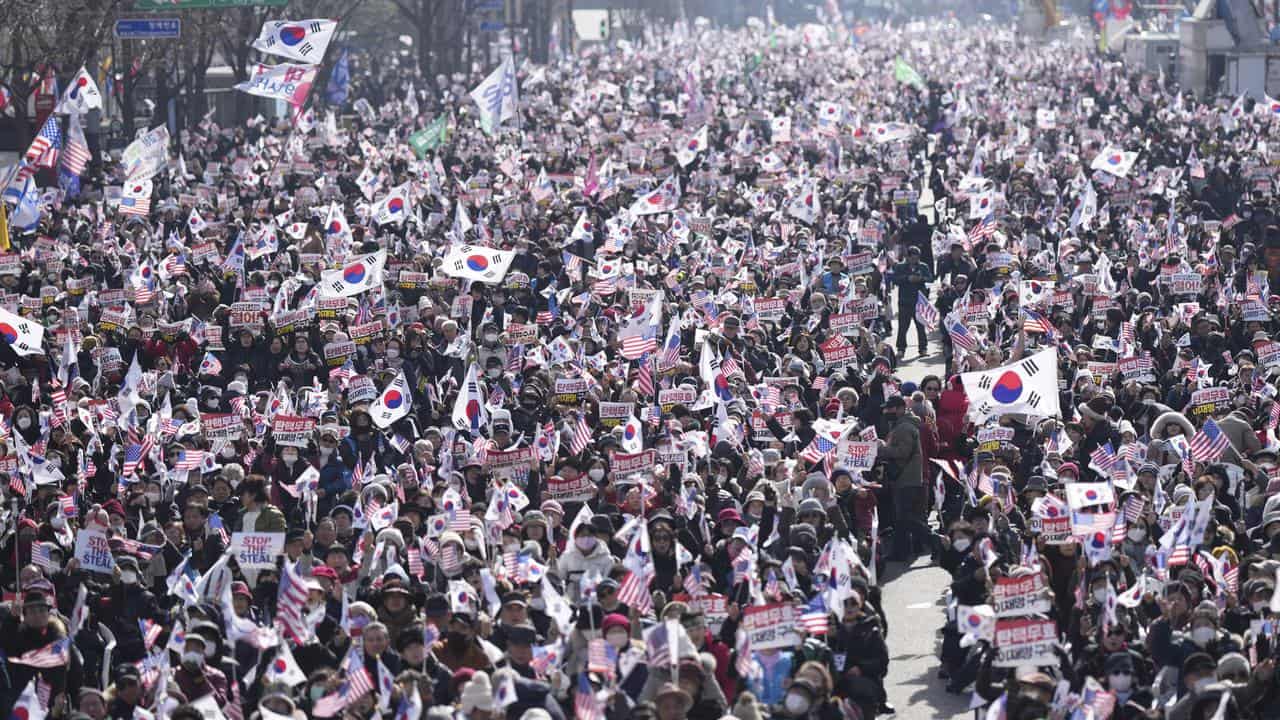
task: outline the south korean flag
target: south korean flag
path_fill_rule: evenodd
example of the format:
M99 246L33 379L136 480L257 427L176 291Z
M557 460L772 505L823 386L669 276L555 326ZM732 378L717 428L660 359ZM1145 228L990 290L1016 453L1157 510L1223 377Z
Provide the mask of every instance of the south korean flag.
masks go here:
M378 252L363 256L346 264L342 269L323 272L320 284L321 295L328 297L350 297L382 285L384 268L386 260L386 250L379 250Z
M43 354L42 345L45 328L39 324L23 318L8 311L0 308L0 338L11 347L16 354L22 356Z
M314 19L297 21L271 21L264 24L258 37L251 47L262 52L280 56L301 62L318 65L323 60L328 45L334 34L337 23L331 20Z

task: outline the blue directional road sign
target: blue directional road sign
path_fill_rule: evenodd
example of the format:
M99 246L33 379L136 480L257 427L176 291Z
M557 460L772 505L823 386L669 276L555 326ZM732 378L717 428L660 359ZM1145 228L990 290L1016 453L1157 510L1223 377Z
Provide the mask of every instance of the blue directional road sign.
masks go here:
M181 18L138 18L117 20L114 29L115 38L122 39L144 40L149 39L175 39L180 37L181 31Z

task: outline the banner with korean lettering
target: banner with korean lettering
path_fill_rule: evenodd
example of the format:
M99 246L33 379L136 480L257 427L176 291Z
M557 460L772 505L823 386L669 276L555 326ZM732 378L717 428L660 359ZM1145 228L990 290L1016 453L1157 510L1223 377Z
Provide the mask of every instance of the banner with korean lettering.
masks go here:
M1019 577L1004 577L997 579L993 589L995 610L998 618L1022 616L1049 612L1050 604L1042 576L1037 573Z
M272 429L272 434L277 445L305 448L308 446L317 422L315 418L296 416L277 415L273 420Z
M1056 622L1052 620L1030 619L1020 619L1006 620L997 620L995 639L997 653L992 665L996 667L1006 667L1056 665L1058 660L1054 652L1057 636Z
M742 614L742 629L747 633L752 650L759 650L779 648L791 648L797 646L801 639L797 631L796 606L786 603L772 603L746 608Z

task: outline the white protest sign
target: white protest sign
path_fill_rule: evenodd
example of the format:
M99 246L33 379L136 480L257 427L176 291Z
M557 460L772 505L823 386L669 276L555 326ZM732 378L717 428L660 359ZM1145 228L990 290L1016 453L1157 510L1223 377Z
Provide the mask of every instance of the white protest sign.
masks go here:
M283 553L285 541L285 533L254 533L238 532L232 534L231 543L231 549L235 558L241 569L274 569L276 565L276 558Z
M75 551L75 557L83 569L99 572L109 573L114 569L115 565L107 537L103 532L92 530L81 530L77 532Z

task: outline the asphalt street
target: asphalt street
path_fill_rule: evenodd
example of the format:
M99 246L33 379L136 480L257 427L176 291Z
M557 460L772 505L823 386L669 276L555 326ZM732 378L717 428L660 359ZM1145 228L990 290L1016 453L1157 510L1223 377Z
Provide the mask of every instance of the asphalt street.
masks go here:
M882 581L882 599L889 623L888 649L891 662L886 682L889 701L896 709L898 720L932 720L936 718L973 718L973 711L969 710L969 695L951 695L944 690L945 680L937 678L939 631L943 623L943 595L950 581L949 573L931 563L927 555L907 567L891 562ZM918 383L926 375L944 373L936 332L930 340L930 355L919 357L912 342L896 374L902 379Z

